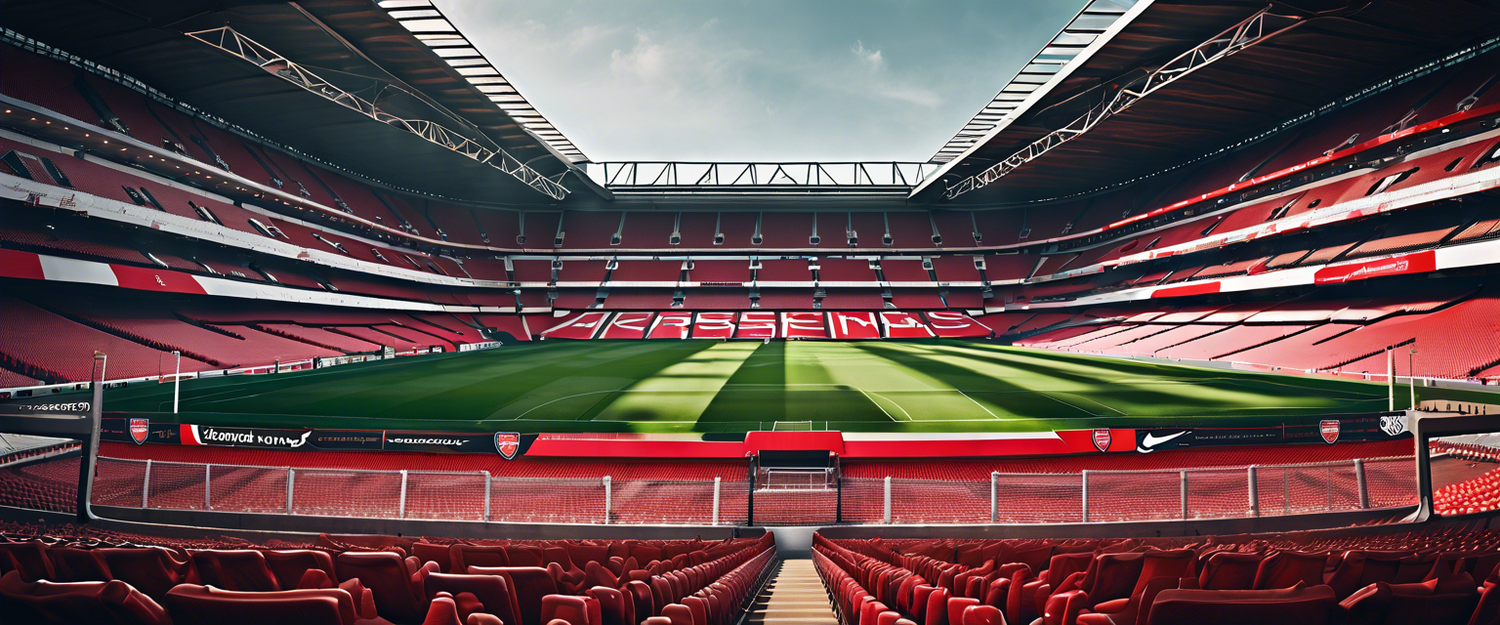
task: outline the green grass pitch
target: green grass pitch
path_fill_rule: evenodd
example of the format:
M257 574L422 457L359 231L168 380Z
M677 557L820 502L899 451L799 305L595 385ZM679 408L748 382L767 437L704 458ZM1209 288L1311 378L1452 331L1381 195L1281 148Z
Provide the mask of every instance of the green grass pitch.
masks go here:
M209 378L182 383L180 415L171 416L171 384L141 384L106 392L105 410L150 414L153 420L222 425L468 431L734 432L761 429L826 429L899 432L1029 431L1082 428L1277 422L1284 417L1385 410L1387 403L1384 385L1344 380L1251 373L1060 353L959 340L751 342L633 340L629 341L551 341L510 346L487 351L392 360L274 375ZM1420 398L1461 398L1464 392L1422 388ZM1398 408L1407 394L1398 388Z

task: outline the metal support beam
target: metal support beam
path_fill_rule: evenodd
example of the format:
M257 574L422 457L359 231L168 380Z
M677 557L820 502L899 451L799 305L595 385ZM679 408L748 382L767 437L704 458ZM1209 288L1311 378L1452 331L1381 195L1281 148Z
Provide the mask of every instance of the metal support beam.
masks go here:
M147 459L144 472L141 500L140 508L145 509L149 507L149 495L152 467L154 462L150 459Z
M610 521L612 502L612 477L607 475L602 478L602 482L604 491L604 513L603 524L608 525Z
M718 526L719 522L719 517L721 493L721 486L722 478L715 476L714 481L713 501L712 510L712 525Z
M672 161L622 161L584 164L591 180L614 192L659 193L708 192L723 193L870 193L903 194L932 175L939 166L929 163L903 162L694 162Z
M1089 479L1089 470L1084 469L1081 473L1081 520L1085 523L1089 522L1089 495L1088 491Z
M1358 458L1353 461L1357 484L1358 504L1360 509L1367 509L1370 507L1369 502L1369 494L1367 484L1367 479L1364 460Z
M466 136L434 122L421 119L405 119L382 111L375 103L340 88L308 69L239 33L229 26L186 33L190 37L254 65L271 74L316 95L380 122L418 136L427 141L479 162L488 164L555 200L564 200L570 191L526 165L497 145Z
M1258 496L1258 484L1257 467L1253 465L1247 468L1247 485L1249 512L1250 517L1260 517L1260 510Z
M883 519L885 524L891 524L892 520L892 492L891 485L892 479L889 475L884 478L884 515Z
M406 511L406 504L408 484L408 470L400 470L401 481L398 508L398 518L404 519Z
M990 510L990 523L998 523L998 481L1001 473L992 470L990 477L990 497L991 501Z
M1308 18L1271 13L1268 7L1227 30L1111 92L1106 92L1105 97L1082 116L1065 126L1051 132L1017 152L977 174L965 178L947 188L945 195L950 200L990 184L1069 141L1088 132L1102 122L1177 80L1213 63L1224 59L1307 22Z
M1180 472L1180 499L1181 519L1187 520L1189 515L1188 487L1188 473L1185 469Z

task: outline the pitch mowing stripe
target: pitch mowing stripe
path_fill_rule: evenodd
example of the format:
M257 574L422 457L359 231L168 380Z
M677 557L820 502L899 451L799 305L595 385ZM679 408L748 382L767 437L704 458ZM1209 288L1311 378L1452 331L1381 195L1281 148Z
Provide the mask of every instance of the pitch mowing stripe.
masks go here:
M640 379L616 396L611 396L608 403L596 407L588 420L611 421L628 421L655 420L665 412L679 413L686 411L683 416L701 417L723 386L738 370L749 357L759 350L761 343L736 342L720 342L655 372L652 376ZM664 392L678 394L677 401L670 408L659 401L654 405L633 401L627 393L636 391ZM654 414L650 419L630 418L644 414ZM707 396L700 401L693 398L700 393ZM628 418L616 418L617 414Z

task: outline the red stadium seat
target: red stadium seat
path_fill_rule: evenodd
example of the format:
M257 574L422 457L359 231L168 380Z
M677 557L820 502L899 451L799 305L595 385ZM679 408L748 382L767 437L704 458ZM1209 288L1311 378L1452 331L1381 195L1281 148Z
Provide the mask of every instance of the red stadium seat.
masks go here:
M518 615L521 625L542 625L542 597L557 594L559 590L556 579L543 567L484 567L470 566L468 573L472 575L497 575L503 577L518 600Z
M176 585L190 581L189 574L192 568L192 560L180 561L168 550L155 548L106 548L97 550L114 579L123 581L150 597L159 601Z
M23 580L19 572L12 571L0 577L0 603L7 613L6 619L18 622L96 623L114 625L170 625L172 621L165 610L153 600L121 581L94 582L55 583L44 580L29 582Z
M1263 558L1262 554L1255 553L1219 552L1211 555L1205 562L1198 580L1198 587L1204 590L1250 590L1254 588L1256 573Z
M1269 623L1280 625L1325 625L1330 623L1336 600L1332 589L1323 585L1308 587L1299 584L1293 587L1275 590L1221 591L1199 590L1167 590L1158 594L1152 606L1148 625L1198 625L1209 623L1228 625L1263 625Z
M1257 571L1253 587L1257 590L1271 590L1291 588L1299 584L1310 587L1323 584L1323 571L1329 555L1322 553L1310 553L1282 550L1270 554L1263 559Z
M415 566L415 558L406 561L396 552L347 552L337 555L335 566L340 581L357 579L373 593L378 615L397 623L416 623L422 621L427 611L428 602L424 588L426 576L436 569L435 563L419 567Z
M1451 623L1466 623L1473 615L1481 597L1471 577L1466 573L1441 579L1432 579L1425 583L1395 584L1376 582L1356 592L1339 604L1338 610L1343 622L1376 625L1409 625Z
M507 623L520 623L520 610L518 598L511 588L506 577L492 574L479 575L432 573L426 576L424 583L426 595L429 599L441 592L447 592L456 597L463 593L470 593L481 603L484 612L494 615Z
M387 622L382 619L361 619L349 593L339 589L278 591L274 592L236 592L189 584L182 584L172 589L165 598L165 604L172 617L173 625L257 625L265 623L298 623L312 625L351 625L362 624L375 625Z

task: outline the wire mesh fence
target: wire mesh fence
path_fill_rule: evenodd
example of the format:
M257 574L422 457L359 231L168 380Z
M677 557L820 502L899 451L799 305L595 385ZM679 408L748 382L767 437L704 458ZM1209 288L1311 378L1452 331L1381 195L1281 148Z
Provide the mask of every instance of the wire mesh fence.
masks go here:
M840 523L1059 523L1149 521L1236 518L1382 509L1418 504L1416 472L1412 456L1308 464L1202 468L1171 470L1092 471L1064 474L992 473L989 482L890 478L842 478L837 518ZM762 515L757 505L756 520Z
M988 481L886 478L830 478L826 488L809 488L806 478L753 484L748 480L680 480L583 478L497 477L484 472L318 469L145 461L99 458L92 501L107 506L265 514L530 523L746 525L1061 523L1178 520L1257 517L1391 508L1417 504L1417 480L1411 456L1308 464L1131 471L1086 471L1068 474L992 473Z

